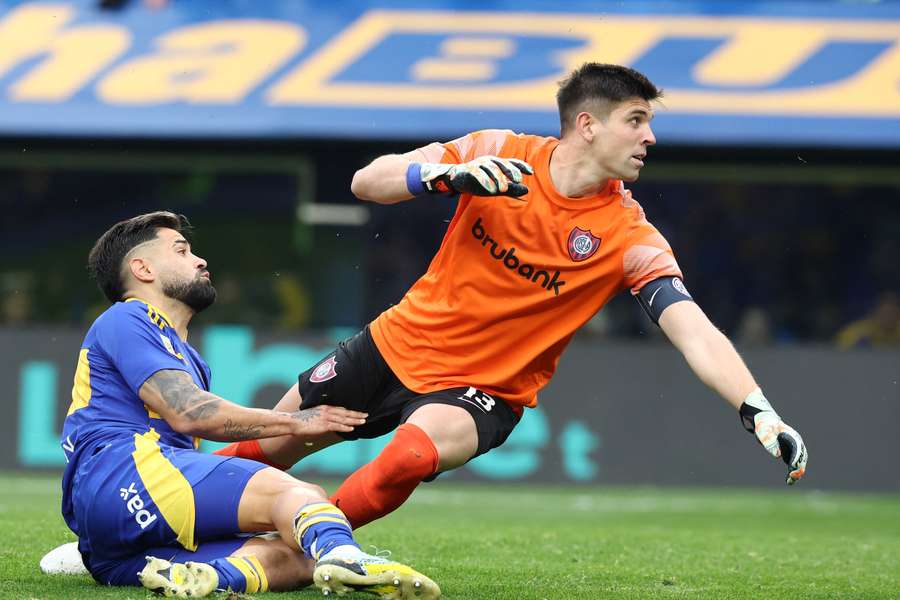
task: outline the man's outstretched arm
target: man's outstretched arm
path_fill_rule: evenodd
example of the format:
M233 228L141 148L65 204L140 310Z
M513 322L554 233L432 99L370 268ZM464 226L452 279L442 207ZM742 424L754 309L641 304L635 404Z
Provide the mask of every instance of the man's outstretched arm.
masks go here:
M749 370L727 337L713 325L698 305L690 301L680 301L667 306L659 316L659 325L670 340L681 352L698 378L715 391L739 411L745 429L755 434L758 440L772 456L782 458L789 468L787 483L792 484L804 476L808 456L806 448L800 435L780 418L765 398Z
M421 152L413 151L405 154L390 154L381 156L365 167L355 172L351 184L351 191L358 199L384 204L392 204L411 199L415 196L408 189L406 178L408 168L411 162L424 162L425 159Z
M749 394L759 387L746 365L729 340L720 330L715 327L696 303L688 301L673 303L663 311L659 319L659 326L677 349L681 352L692 369L699 379L738 410Z
M418 149L401 155L397 154L383 155L355 173L351 183L351 192L360 199L383 204L393 204L425 194L447 194L466 193L478 196L503 196L518 197L528 193L528 188L522 184L523 174L533 174L531 166L519 159L498 157L489 155L479 156L468 162L457 164L434 163L426 162L426 155Z
M244 407L228 401L197 386L187 372L173 369L156 371L140 388L139 395L147 407L156 412L174 429L180 433L216 441L236 441L265 438L283 435L307 436L316 435L330 431L348 432L365 422L365 414L339 407L323 406L301 411L286 412Z

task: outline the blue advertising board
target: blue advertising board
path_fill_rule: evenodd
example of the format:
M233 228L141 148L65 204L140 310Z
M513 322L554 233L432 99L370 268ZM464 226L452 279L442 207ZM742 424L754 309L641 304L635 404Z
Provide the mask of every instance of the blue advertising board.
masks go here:
M425 3L386 1L324 3L277 0L262 2L175 1L158 11L135 1L118 10L103 10L92 0L9 2L0 5L0 136L272 137L389 138L447 138L479 128L498 127L552 136L559 131L554 100L557 82L585 60L625 64L642 71L666 91L653 126L661 142L688 144L779 144L900 148L900 3L786 2L568 2L560 5L535 0Z
M539 394L540 407L528 410L504 444L440 479L644 485L707 485L784 487L784 465L766 455L754 438L743 430L735 410L703 385L668 343L576 339L563 356L554 380ZM789 346L743 349L742 354L790 420L799 426L813 456L804 484L815 489L875 490L900 492L900 478L895 476L900 439L897 435L897 368L900 352L864 350L849 352L820 347ZM0 328L0 380L6 384L2 403L5 418L0 421L0 469L62 468L66 462L59 435L72 398L72 383L84 330L57 328L24 329ZM211 391L239 404L270 409L296 380L297 373L315 364L334 347L334 340L220 325L192 331L192 341L212 368ZM337 444L303 459L292 471L308 481L344 477L375 458L390 438L391 434L375 439ZM847 410L848 399L853 399L859 410Z

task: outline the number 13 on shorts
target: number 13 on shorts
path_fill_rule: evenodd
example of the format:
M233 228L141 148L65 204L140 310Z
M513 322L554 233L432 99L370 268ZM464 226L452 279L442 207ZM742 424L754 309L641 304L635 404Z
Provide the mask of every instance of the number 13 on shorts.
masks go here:
M457 398L474 404L486 412L488 412L495 406L496 402L493 397L488 394L473 387L469 387L465 393Z

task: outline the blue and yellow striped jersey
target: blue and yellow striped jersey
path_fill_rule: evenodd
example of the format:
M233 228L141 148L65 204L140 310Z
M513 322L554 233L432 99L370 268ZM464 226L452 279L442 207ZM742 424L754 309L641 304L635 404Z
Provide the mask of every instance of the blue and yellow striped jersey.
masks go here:
M166 315L151 305L138 298L115 304L98 317L89 330L80 350L72 392L72 401L64 421L61 442L68 463L63 478L64 507L74 473L82 457L90 456L94 450L117 439L131 440L135 434L143 434L153 429L159 436L159 444L183 448L196 448L195 440L190 436L176 432L159 415L144 405L137 392L147 379L160 370L172 369L186 371L201 389L209 390L210 369L194 348L180 339Z

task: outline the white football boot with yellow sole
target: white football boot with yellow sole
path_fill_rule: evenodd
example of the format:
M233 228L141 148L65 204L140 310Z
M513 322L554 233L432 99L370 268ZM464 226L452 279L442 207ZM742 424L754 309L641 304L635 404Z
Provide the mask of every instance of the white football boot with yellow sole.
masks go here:
M441 597L440 587L426 576L403 564L378 556L371 555L354 548L355 552L331 552L317 561L314 573L314 583L326 596L333 594L342 596L349 592L361 592L376 595L383 600L435 600Z
M198 562L172 563L163 559L147 556L147 562L142 571L138 574L138 578L143 586L155 593L167 597L190 598L200 598L208 595L217 589L219 581L217 573L213 567L207 564Z

